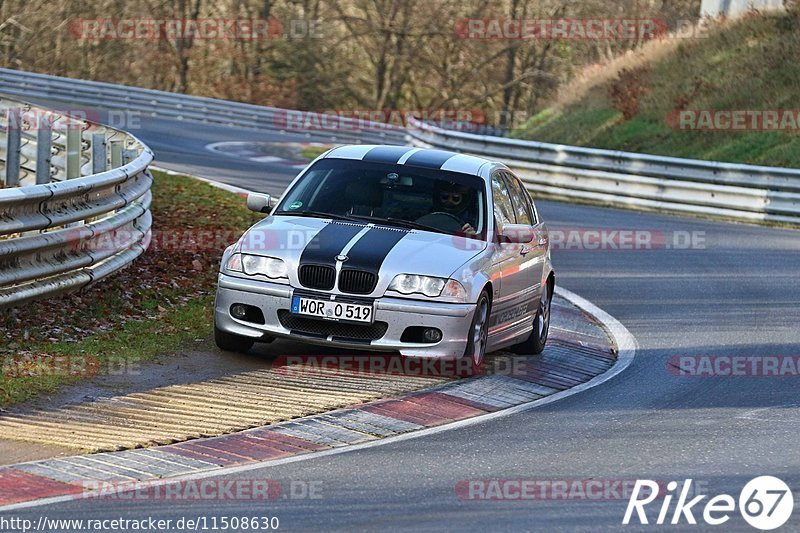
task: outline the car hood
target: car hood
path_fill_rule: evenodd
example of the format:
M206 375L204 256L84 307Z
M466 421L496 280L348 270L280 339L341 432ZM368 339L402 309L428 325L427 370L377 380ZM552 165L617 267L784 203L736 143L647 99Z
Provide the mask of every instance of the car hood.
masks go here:
M249 229L237 243L237 251L280 258L287 262L293 286L297 282L296 271L300 263L329 264L334 266L338 255L340 260L346 256L342 267L377 271L380 275L379 287L383 284L388 285L394 275L401 273L421 274L445 278L487 247L487 243L483 241L425 231L370 224L355 223L306 217L270 216Z

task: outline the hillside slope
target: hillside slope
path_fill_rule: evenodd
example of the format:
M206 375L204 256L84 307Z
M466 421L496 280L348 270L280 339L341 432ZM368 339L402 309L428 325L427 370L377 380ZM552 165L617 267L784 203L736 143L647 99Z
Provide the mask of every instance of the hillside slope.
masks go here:
M725 117L720 111L795 110L779 117L788 118L797 117L800 101L800 10L786 13L754 14L709 30L706 37L662 44L669 52L655 55L654 59L624 70L611 79L602 80L577 99L550 108L533 117L513 136L535 140L675 156L755 164L800 167L800 129L792 127L792 122L776 128L767 123L767 128L734 131L722 129L701 131L678 127L676 113L681 110L688 111L695 120L703 117L696 111L709 110L714 118ZM747 115L748 125L754 115Z

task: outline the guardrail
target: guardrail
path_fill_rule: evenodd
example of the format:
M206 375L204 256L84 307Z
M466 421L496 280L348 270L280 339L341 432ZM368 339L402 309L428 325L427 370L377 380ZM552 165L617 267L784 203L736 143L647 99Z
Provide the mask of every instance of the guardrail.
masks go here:
M249 128L273 132L301 134L310 138L311 132L331 142L350 143L373 142L381 144L405 144L405 130L388 124L332 115L316 114L162 91L0 68L0 93L30 99L43 99L128 112L133 111L151 116L223 125L240 128ZM308 121L321 123L308 125Z
M0 185L0 308L18 305L24 302L80 289L128 265L146 249L150 240L151 217L150 210L152 177L147 169L154 156L147 146L128 133L13 100L1 99L0 104L0 155L2 166Z
M452 150L501 160L513 169L535 195L553 197L622 207L696 214L750 222L772 222L800 225L800 170L676 158L569 146L478 135L444 129L417 121L410 121L409 138L413 145Z

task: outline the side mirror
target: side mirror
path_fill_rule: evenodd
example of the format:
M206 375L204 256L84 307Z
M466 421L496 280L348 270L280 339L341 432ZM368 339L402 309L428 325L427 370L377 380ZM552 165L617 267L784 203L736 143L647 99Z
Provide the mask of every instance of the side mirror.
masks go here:
M526 224L508 224L502 227L500 234L500 241L504 243L519 244L527 244L534 240L536 235L536 231L534 227Z
M254 193L250 193L247 195L246 204L248 209L255 212L262 213L270 213L270 204L271 198L269 194Z

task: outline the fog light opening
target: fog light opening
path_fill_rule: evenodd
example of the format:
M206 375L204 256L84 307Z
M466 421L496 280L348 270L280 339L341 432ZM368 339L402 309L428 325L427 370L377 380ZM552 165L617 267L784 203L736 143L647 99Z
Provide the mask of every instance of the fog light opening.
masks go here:
M442 338L442 333L439 329L433 328L425 328L423 333L423 337L424 341L432 343L439 342Z
M247 316L247 306L240 304L235 304L231 306L230 312L232 316L240 320L245 320Z
M264 315L261 309L255 306L238 303L231 305L229 311L232 317L237 320L263 325L265 322Z
M401 337L401 342L410 343L418 343L432 344L441 341L443 337L442 331L438 328L419 326L409 326L404 331Z

